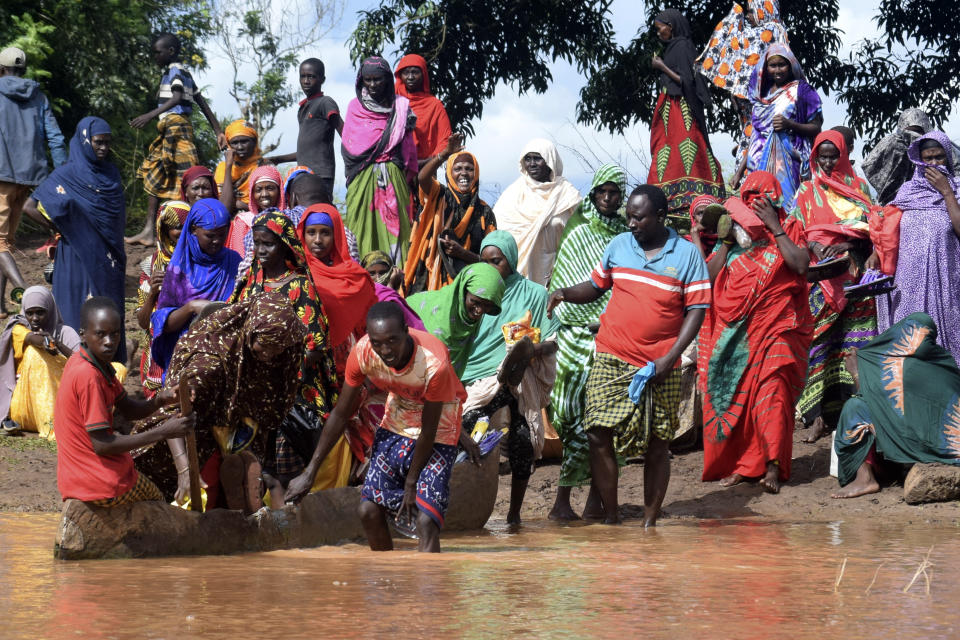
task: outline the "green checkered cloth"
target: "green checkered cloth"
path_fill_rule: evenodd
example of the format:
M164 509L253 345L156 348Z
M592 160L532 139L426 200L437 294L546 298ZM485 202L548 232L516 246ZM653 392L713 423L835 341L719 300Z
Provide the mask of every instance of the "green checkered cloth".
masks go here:
M679 408L682 396L682 377L680 368L673 369L662 384L647 383L639 404L634 404L628 394L628 389L634 375L640 368L627 363L612 355L597 352L586 384L585 421L587 430L598 428L613 428L616 433L616 448L618 455L627 458L644 455L649 444L651 430L660 440L671 441L679 427Z

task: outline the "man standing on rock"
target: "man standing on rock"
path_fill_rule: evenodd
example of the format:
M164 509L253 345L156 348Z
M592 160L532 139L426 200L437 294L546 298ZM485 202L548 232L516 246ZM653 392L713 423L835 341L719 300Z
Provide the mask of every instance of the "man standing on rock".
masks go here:
M421 552L440 552L439 535L449 500L449 485L461 431L461 409L466 393L450 362L447 349L439 339L425 332L408 329L401 306L389 301L373 304L367 316L367 333L353 348L348 358L342 392L324 427L315 451L305 471L288 484L286 502L296 501L308 492L324 459L341 436L350 418L357 414L362 398L362 387L366 379L388 393L381 422L376 432L369 468L364 482L359 513L371 551L392 551L393 545L386 518L389 513L403 530L414 522Z
M36 81L23 77L26 71L26 54L18 48L9 47L0 51L0 315L6 317L5 293L7 279L13 284L14 289L22 292L26 284L13 258L11 251L24 204L32 191L49 174L45 145L49 148L54 167L64 164L67 158L64 139L57 122L51 111L49 102Z

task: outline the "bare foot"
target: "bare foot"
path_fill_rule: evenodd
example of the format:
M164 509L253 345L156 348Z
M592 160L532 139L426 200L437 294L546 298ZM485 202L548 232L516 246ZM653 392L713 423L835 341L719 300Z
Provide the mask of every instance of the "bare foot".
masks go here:
M572 509L569 503L570 502L562 503L558 500L554 504L548 515L548 520L561 521L567 521L578 520L581 518Z
M220 467L220 480L228 509L246 511L246 502L244 490L244 461L238 454L225 455Z
M854 481L831 495L832 498L839 499L853 498L879 492L880 486L869 463L863 462L858 471Z
M765 492L774 494L778 494L780 489L779 472L779 466L773 461L767 463L767 469L765 475L760 479L759 483Z
M152 247L155 243L154 233L144 231L134 236L124 238L125 243L130 244L138 244L147 247Z
M807 443L813 443L823 437L829 432L826 424L822 417L818 416L811 425L811 433L801 441Z
M852 498L880 492L880 485L875 481L862 485L857 482L851 483L839 491L831 494L831 498L838 499Z
M584 519L599 520L604 517L603 504L596 489L591 486L582 516Z
M603 519L603 524L610 525L618 525L622 524L622 518L618 515L614 517L607 517Z
M794 430L799 430L806 429L808 425L804 421L803 415L798 412L795 415L795 419Z
M521 516L517 513L509 512L507 516L507 524L510 525L517 526L521 524Z
M719 481L720 486L727 488L732 487L743 482L745 479L741 474L735 473L731 475L724 478Z

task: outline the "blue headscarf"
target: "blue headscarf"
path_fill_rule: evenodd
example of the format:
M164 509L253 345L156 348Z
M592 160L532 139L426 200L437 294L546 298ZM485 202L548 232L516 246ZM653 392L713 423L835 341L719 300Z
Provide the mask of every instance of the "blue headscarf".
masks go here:
M230 215L226 208L217 199L205 198L194 203L185 221L183 229L167 268L156 308L151 317L151 328L153 336L152 355L155 362L164 369L168 364L177 340L186 328L172 332L165 332L164 328L169 315L192 300L227 301L233 292L241 255L223 246L215 255L208 255L202 251L193 230L197 228L212 230L230 225Z
M32 194L62 236L58 249L54 274L53 293L65 323L73 327L80 327L80 306L90 295L111 297L123 316L126 256L123 239L126 222L125 200L119 171L111 161L97 159L92 144L93 136L112 133L109 124L101 118L88 116L80 121L70 142L68 161L54 170ZM125 346L122 341L118 357L123 357Z

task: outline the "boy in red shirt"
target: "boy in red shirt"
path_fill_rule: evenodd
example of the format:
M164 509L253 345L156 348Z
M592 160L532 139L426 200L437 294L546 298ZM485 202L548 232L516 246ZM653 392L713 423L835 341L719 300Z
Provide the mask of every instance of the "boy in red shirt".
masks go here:
M287 491L287 502L297 500L309 490L319 467L343 432L348 421L359 409L362 385L367 378L377 387L388 392L383 418L376 433L369 469L365 478L359 512L371 550L391 550L393 546L386 519L387 513L411 519L415 516L420 551L440 552L439 534L449 499L449 484L461 429L461 409L466 393L451 365L446 347L437 338L425 332L408 329L401 307L393 302L381 302L372 306L367 316L367 334L354 346L347 361L344 385L336 405L325 424L313 456L305 471L290 482Z
M111 364L121 340L121 318L112 300L105 297L92 297L81 306L81 345L67 361L55 401L54 426L57 443L58 469L57 474L58 486L63 499L72 498L90 502L98 506L113 506L144 500L164 500L161 492L149 478L137 472L129 451L164 439L180 437L195 426L195 415L177 416L168 420L155 430L133 435L113 431L113 416L115 407L127 420L143 419L163 406L179 402L176 390L165 389L148 401L128 398Z

